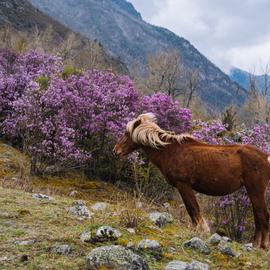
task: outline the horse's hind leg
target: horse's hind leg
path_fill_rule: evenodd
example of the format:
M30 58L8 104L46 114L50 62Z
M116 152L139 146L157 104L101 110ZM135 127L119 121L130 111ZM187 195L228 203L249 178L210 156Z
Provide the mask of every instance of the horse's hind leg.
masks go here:
M177 185L177 188L181 196L192 221L193 226L197 229L201 230L206 233L210 232L208 225L205 220L202 216L200 210L196 197L192 189L189 185L180 183L182 184Z
M245 183L245 184L249 197L251 201L254 215L255 226L254 243L253 241L254 246L260 247L265 249L268 248L269 242L269 214L267 210L266 202L265 202L267 183L266 181L254 181L253 184L249 182L250 183Z

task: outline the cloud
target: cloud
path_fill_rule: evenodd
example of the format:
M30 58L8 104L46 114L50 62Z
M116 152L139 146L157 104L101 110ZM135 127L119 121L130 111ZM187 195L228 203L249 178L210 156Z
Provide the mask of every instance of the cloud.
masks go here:
M269 20L270 0L228 0L224 1L220 0L147 0L130 0L141 13L145 20L153 24L165 27L188 40L206 56L213 62L227 72L231 66L236 66L246 70L254 69L254 66L266 65L270 58L270 25Z

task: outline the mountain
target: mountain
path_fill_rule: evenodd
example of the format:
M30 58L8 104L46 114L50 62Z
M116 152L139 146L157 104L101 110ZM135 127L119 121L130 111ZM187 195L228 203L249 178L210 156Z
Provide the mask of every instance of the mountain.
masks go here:
M255 79L256 87L260 90L261 90L265 89L265 85L270 85L270 76L268 75L254 75L246 71L242 70L238 68L232 68L230 71L229 75L232 80L236 82L244 88L248 90L250 86L250 79L253 78Z
M78 41L78 45L76 49L77 54L83 51L86 45L90 42L89 38L83 36L75 31L75 32L56 20L40 11L39 9L35 7L27 0L0 0L0 29L7 25L19 32L32 33L37 28L40 32L44 31L49 28L52 28L52 31L54 46L58 46L62 42L72 33L74 34L77 41ZM126 74L128 72L126 66L116 58L113 57L109 54L103 49L102 45L98 44L100 47L100 58L105 67L111 68L117 72Z
M0 0L0 27L3 27L4 25L8 25L20 31L32 31L36 26L40 30L44 30L50 26L53 28L54 35L63 40L71 31L65 26L57 21L53 19L49 16L41 12L36 8L32 6L30 2L26 0Z
M135 61L145 65L147 60L147 56L154 53L172 49L177 49L181 54L185 66L190 69L197 69L201 78L200 89L200 95L203 101L205 102L212 108L221 110L228 105L232 103L239 105L243 103L247 95L246 90L233 81L223 72L198 51L190 42L183 38L164 28L152 25L144 21L139 12L136 11L132 4L124 0L60 0L56 1L52 0L31 0L35 6L72 29L90 38L99 40L110 53L116 57L120 57L121 60L131 68Z

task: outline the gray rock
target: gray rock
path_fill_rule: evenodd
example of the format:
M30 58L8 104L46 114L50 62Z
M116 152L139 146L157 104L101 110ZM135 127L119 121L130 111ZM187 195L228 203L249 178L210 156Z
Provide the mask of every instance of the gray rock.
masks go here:
M218 246L219 251L223 254L231 257L236 257L237 255L237 253L233 251L231 247L228 243L224 242L221 241L219 245Z
M99 202L95 203L95 204L91 206L91 209L95 211L102 211L106 210L107 207L108 209L108 204L104 202Z
M0 262L3 262L11 260L8 256L1 256L0 258Z
M207 264L199 262L195 260L187 266L186 270L210 270L210 266Z
M36 199L39 199L52 200L53 198L49 196L44 194L36 193L37 194L33 194L32 197Z
M173 221L173 216L171 214L164 212L153 212L149 214L149 217L152 222L154 222L157 226L162 227L169 223L172 223Z
M83 242L90 242L91 240L91 232L87 231L83 232L80 236L80 240Z
M210 270L210 266L207 264L196 261L192 261L192 263L188 263L181 261L174 260L176 261L171 261L165 268L165 270Z
M78 195L78 191L74 190L72 191L71 191L69 195L70 197L74 197Z
M7 212L1 212L0 210L0 218L4 218L8 219L16 217L15 215Z
M85 202L81 200L78 200L73 202L73 206L86 206Z
M215 245L219 244L222 239L222 238L219 234L215 233L216 234L211 235L209 239L208 240L209 243L213 245Z
M130 233L133 234L137 233L136 232L134 228L129 228L125 229Z
M72 250L70 246L67 244L63 244L61 245L57 245L52 248L52 252L55 253L62 255L66 255L70 254Z
M161 248L161 246L159 242L155 240L145 239L143 240L142 240L138 243L138 247L139 249L143 249L156 250Z
M166 202L164 204L163 202L163 207L167 209L171 208L170 207L170 203Z
M139 208L143 208L143 203L139 201L137 202L136 203L136 207Z
M55 174L60 172L61 170L61 168L60 167L55 165L50 165L52 166L47 166L44 171L45 174L48 175L55 175Z
M247 250L249 252L253 250L254 248L252 243L247 243L249 244L244 244L244 248L246 252Z
M188 266L188 263L176 260L170 262L166 265L165 270L186 270Z
M224 236L223 238L222 236L222 240L226 242L231 242L231 239L228 237Z
M69 212L74 215L85 218L91 218L91 216L95 215L91 212L89 210L86 206L84 202L80 200L79 201L75 201L73 204L73 206L69 208Z
M135 245L134 242L130 241L131 242L128 242L126 247L132 249L136 246Z
M191 239L185 242L184 242L183 246L186 248L190 248L200 251L202 253L206 254L210 254L210 252L211 252L209 248L204 242L204 241L197 237L195 237Z
M122 236L121 232L118 230L109 226L102 226L98 228L96 232L96 238L100 239L101 240L108 240L112 239L113 240L117 239Z
M137 247L139 251L146 251L152 255L157 259L161 259L162 255L162 249L160 243L157 241L156 240L144 239L145 240L141 240L138 244Z
M110 269L125 270L148 270L149 268L146 262L141 257L130 250L125 248L121 246L102 246L104 247L99 247L92 250L87 257L86 260L87 270L97 270L102 267Z
M18 258L14 255L10 256L1 256L0 259L0 263L2 262L13 261L14 261Z
M37 241L34 239L30 239L32 240L20 240L13 242L16 244L22 246L32 245Z

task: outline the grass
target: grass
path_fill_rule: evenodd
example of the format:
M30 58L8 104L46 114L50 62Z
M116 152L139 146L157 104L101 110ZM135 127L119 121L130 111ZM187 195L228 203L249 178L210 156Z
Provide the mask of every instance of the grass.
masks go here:
M119 244L125 246L130 242L136 243L145 238L157 240L161 243L163 250L163 258L157 262L150 254L144 254L151 269L156 270L163 269L170 260L182 260L190 263L193 259L210 264L212 270L235 269L259 269L266 270L270 269L270 259L267 252L260 250L255 250L250 253L243 251L243 245L233 242L233 249L243 254L238 258L228 258L213 248L210 255L204 255L197 252L183 248L183 242L194 236L199 236L188 227L186 223L177 220L161 229L154 227L148 219L148 213L156 208L155 204L150 203L144 198L139 198L143 205L142 209L137 206L135 197L109 184L97 181L89 181L82 175L71 173L64 177L32 178L23 175L22 171L27 171L27 158L17 151L7 146L0 144L0 269L58 269L85 269L86 255L94 248L102 245ZM107 224L118 229L124 234L116 241L96 244L84 243L80 242L80 234L86 230L94 231L99 225ZM70 214L67 210L72 204L75 199L84 199L89 209L92 204L98 201L107 201L110 205L106 211L96 213L91 220L80 220ZM68 255L57 255L52 253L52 247L57 243L71 245L73 252ZM32 192L43 192L53 197L51 201L32 199ZM25 246L16 245L15 241L33 239L37 240L33 245ZM135 225L136 234L129 233L125 228L130 225ZM28 261L22 263L20 260L23 254L28 255ZM72 190L78 191L76 198L69 196ZM209 236L201 236L204 240Z

